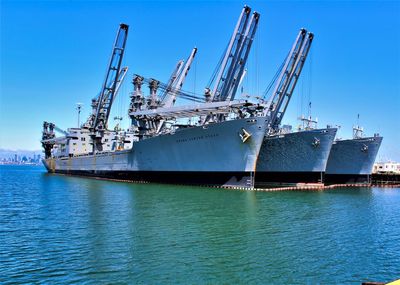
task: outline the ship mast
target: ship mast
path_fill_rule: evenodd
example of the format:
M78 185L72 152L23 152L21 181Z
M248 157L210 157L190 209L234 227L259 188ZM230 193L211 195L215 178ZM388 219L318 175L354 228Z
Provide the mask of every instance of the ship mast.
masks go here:
M355 126L353 126L353 139L358 139L363 137L363 133L364 131L362 127L360 127L359 120L360 114L358 114L357 117L357 125Z

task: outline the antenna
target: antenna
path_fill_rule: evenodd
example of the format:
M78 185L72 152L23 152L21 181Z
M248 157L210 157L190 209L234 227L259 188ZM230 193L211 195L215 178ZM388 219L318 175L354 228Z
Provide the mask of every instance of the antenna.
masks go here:
M359 120L360 114L357 114L357 126L353 127L353 138L357 139L358 138L362 138L363 136L363 129L359 124Z
M114 121L118 121L114 128L115 131L120 131L122 130L120 126L120 124L123 119L124 118L120 116L116 116L112 119L114 119Z
M76 103L76 109L78 112L78 129L80 126L80 115L83 104L84 103Z

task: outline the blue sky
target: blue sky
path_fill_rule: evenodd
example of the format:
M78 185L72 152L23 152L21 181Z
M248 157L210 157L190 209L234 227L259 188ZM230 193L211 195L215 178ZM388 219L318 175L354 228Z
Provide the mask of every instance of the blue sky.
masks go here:
M36 150L40 148L41 125L44 120L52 121L62 128L76 126L77 120L75 105L78 101L84 103L82 114L83 119L87 118L91 98L99 92L118 24L122 22L129 24L130 28L124 64L129 66L129 74L114 105L112 116L121 115L125 117L124 126L128 123L126 112L129 102L129 94L132 90L131 77L136 73L166 82L177 61L188 56L194 46L198 47L198 54L183 89L202 93L228 41L243 5L246 4L261 13L259 28L248 63L248 73L243 83L245 92L254 95L261 94L268 84L286 55L300 28L304 27L315 34L313 46L295 93L283 122L298 125L297 117L307 113L307 101L312 101L312 115L318 117L320 127L330 124L341 126L339 137L351 137L351 129L360 113L360 122L369 136L378 131L384 138L379 157L383 159L394 159L400 161L400 125L399 121L400 99L400 2L326 1L221 1L217 2L205 1L150 2L134 1L44 1L1 1L1 22L0 127L1 133L0 148Z

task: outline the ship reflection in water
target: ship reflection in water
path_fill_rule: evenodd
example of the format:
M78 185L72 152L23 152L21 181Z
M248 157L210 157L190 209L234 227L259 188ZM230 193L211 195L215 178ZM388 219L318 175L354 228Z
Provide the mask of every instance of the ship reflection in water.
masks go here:
M358 284L367 280L389 281L395 279L400 261L398 205L400 201L400 189L358 188L338 189L320 192L265 192L239 191L197 187L151 184L134 184L47 174L42 167L26 166L0 166L0 191L1 241L1 280L17 282L82 283L88 281L103 283L119 281L129 283L251 283L292 284L295 280L301 284L342 284L351 282Z

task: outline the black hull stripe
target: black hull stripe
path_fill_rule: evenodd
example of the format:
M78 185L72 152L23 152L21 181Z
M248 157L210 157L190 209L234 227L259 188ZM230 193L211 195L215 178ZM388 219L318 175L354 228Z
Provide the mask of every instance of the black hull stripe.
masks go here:
M255 177L255 182L256 186L261 186L268 183L281 184L309 183L321 183L321 178L323 179L323 173L319 172L263 172L257 171Z
M183 184L190 185L213 186L240 187L252 187L250 182L252 175L250 172L179 172L139 171L79 171L75 170L71 171L56 170L55 173L71 175L101 178L134 182L147 182L173 184ZM285 184L308 183L321 183L321 172L257 172L255 176L255 187L261 187L270 184ZM334 184L363 183L369 183L372 177L368 175L336 175L322 173L323 183L327 185Z
M341 184L360 183L369 183L371 180L371 176L369 175L346 174L345 174L325 174L324 182L328 185L331 184Z
M55 173L80 176L84 176L118 180L137 182L148 182L172 184L200 185L204 186L208 185L213 186L225 186L252 187L251 181L251 172L175 172L145 171L88 171L72 170L68 171L60 170L56 170Z
M336 184L364 183L369 183L371 180L371 176L367 175L360 175L354 174L350 175L340 174L329 174L318 172L256 172L255 179L255 183L256 187L260 187L267 184L285 184L308 183L323 183L327 185Z

